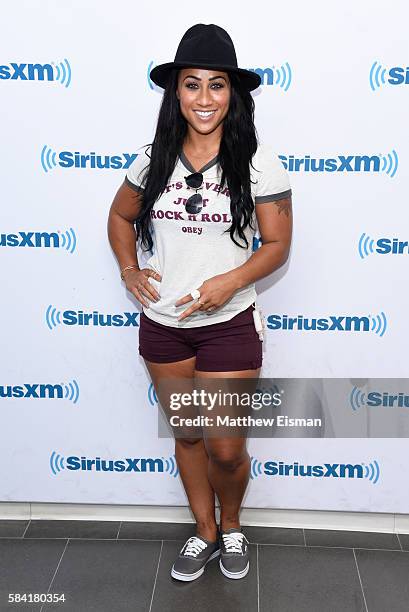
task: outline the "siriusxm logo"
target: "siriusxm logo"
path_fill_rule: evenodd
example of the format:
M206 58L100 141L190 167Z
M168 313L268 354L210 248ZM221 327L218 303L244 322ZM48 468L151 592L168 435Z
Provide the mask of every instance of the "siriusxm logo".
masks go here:
M64 232L57 230L57 232L26 232L20 231L16 233L0 233L0 247L18 247L41 248L60 248L72 253L76 250L77 240L75 232L73 228L70 228Z
M126 327L130 326L139 327L137 319L139 312L126 312L115 314L104 314L97 311L87 312L80 310L67 310L61 311L49 304L45 314L45 321L47 326L51 330L59 325L76 326L89 326L112 327Z
M286 62L278 67L274 66L262 68L249 68L247 69L258 74L261 79L261 86L273 86L280 87L282 90L287 91L292 83L292 70L288 62ZM152 60L148 65L147 70L147 77L148 85L151 90L160 91L162 90L150 79L150 73L155 64Z
M252 250L253 252L257 250L262 244L262 241L260 236L255 236L253 237Z
M367 394L360 389L354 386L349 397L351 407L355 411L364 406L375 407L409 408L409 395L402 392L396 394L392 394L388 392L376 391L367 392Z
M292 80L292 72L290 64L287 62L278 68L271 66L271 68L249 68L249 70L258 74L261 79L261 86L266 85L275 85L276 87L280 87L286 91L287 91L291 84Z
M135 458L109 459L103 459L97 456L91 459L83 456L79 457L74 455L66 458L58 453L53 451L50 457L50 468L53 474L55 475L65 469L73 471L98 472L121 472L144 473L148 472L153 473L166 473L172 477L176 478L179 472L174 455L168 458L160 457Z
M19 398L42 399L64 399L73 402L74 404L78 402L79 398L79 385L75 379L71 382L58 384L46 383L24 383L20 385L0 385L0 398L13 399Z
M370 68L369 77L369 81L372 92L380 88L385 85L405 85L409 84L409 67L396 66L389 68L383 68L381 64L375 61Z
M37 64L16 63L12 62L8 64L0 65L0 80L12 80L35 81L55 81L67 88L71 82L71 68L67 58L62 61L57 63L53 62L44 64L36 63Z
M150 76L150 73L153 68L155 64L153 61L150 61L147 68L147 79L148 85L151 90L158 91L158 92L163 91L151 80Z
M154 406L158 404L158 400L157 396L153 383L150 383L148 389L148 400L151 405Z
M397 171L399 162L396 150L392 150L392 152L385 155L381 154L377 155L339 155L335 157L327 158L316 158L309 155L302 157L297 157L293 155L278 155L286 170L290 172L384 172L393 179Z
M358 241L358 250L359 256L363 259L371 254L392 255L396 255L409 254L409 242L400 240L397 238L387 238L385 237L374 240L370 236L362 233Z
M292 71L290 66L288 62L277 68L275 66L263 68L249 68L249 70L256 73L260 76L261 80L261 86L267 85L270 86L274 85L279 87L286 91L287 91L291 84L292 80Z
M131 164L137 157L137 153L124 153L116 155L102 155L95 152L91 152L87 154L81 154L80 152L62 151L58 153L45 144L41 151L40 159L42 168L46 172L58 166L62 168L99 169L128 169Z
M387 329L387 320L383 311L378 315L358 316L332 315L325 317L318 318L312 317L306 317L299 315L292 317L285 315L272 314L267 317L267 328L274 330L297 331L316 331L367 332L371 331L382 337Z
M282 461L267 461L263 463L251 456L251 470L250 475L252 479L259 477L263 474L267 476L330 478L344 478L359 479L366 478L374 484L378 482L380 474L379 463L375 460L368 465L364 463L358 464L350 464L326 463L317 465L301 464L296 461L292 464L288 464Z

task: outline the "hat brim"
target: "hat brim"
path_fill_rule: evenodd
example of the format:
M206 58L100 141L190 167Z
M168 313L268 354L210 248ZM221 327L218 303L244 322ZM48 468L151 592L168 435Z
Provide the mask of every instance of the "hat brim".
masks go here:
M234 72L238 74L242 80L246 88L251 91L259 87L261 83L261 77L256 72L232 66L212 65L201 63L197 63L193 62L189 63L169 62L154 67L149 74L150 78L155 84L164 89L168 80L170 73L173 68L196 67L225 71Z

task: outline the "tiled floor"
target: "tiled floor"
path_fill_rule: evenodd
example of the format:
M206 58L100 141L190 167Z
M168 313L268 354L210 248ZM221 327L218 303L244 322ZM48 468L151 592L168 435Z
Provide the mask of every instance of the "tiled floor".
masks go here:
M176 524L103 521L39 521L0 520L0 611L28 610L42 612L58 609L68 612L203 612L207 611L262 612L409 612L409 535L279 528L243 527L251 545L251 569L243 580L231 580L221 575L217 560L210 562L202 576L192 583L181 583L171 578L169 572L173 561L186 538L195 533L192 524ZM28 598L35 593L65 595L65 602L43 603L30 603ZM8 603L9 594L27 593L27 603Z

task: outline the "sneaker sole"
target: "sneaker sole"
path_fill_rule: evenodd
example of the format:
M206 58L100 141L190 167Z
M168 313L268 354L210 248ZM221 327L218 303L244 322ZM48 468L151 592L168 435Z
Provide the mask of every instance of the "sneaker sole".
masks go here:
M177 580L186 581L192 581L196 579L201 576L204 572L206 565L213 559L220 555L220 548L211 554L202 568L196 572L192 574L185 574L175 571L172 566L171 572L171 576Z
M245 577L249 570L249 560L247 564L247 565L244 570L243 570L239 572L230 572L223 566L221 558L219 564L221 570L224 575L229 578L234 579L239 579Z

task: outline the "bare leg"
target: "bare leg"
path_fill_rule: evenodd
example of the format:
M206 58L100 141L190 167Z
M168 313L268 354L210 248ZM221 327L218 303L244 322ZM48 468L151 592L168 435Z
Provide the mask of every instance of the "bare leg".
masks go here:
M205 444L209 459L208 478L219 500L220 506L220 517L221 529L225 531L231 528L240 528L239 514L242 501L248 483L250 471L250 459L246 447L246 438L240 437L226 437L224 438L205 438ZM258 378L260 369L231 372L207 372L195 371L195 377L200 378Z
M246 439L238 438L213 439L209 438L205 441L209 459L208 478L219 499L220 505L220 528L225 531L233 527L240 528L239 515L241 504L248 483L250 470L250 459L246 447Z
M175 454L181 478L193 513L197 524L197 534L208 540L215 541L217 537L217 528L215 516L215 498L214 491L208 479L208 466L209 458L202 438L181 438L175 440ZM157 391L160 378L193 378L196 358L192 358L181 361L163 364L154 363L144 360L151 377L152 383ZM159 398L164 406L167 398Z

